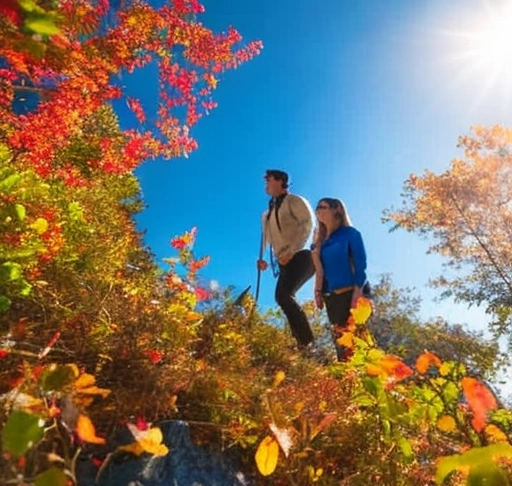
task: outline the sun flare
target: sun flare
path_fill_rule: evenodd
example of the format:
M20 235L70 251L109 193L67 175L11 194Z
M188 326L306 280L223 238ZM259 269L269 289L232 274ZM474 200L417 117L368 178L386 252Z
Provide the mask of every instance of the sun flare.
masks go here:
M456 77L455 81L475 87L475 98L482 102L489 96L500 96L505 104L512 98L512 0L485 0L480 2L478 6L470 5L451 20L451 27L445 30L445 47L444 55L448 55L450 63L455 72Z
M483 19L481 25L470 38L470 44L467 54L470 59L480 66L486 69L512 72L512 7L510 4L505 8L501 9L500 11L490 12L487 18Z

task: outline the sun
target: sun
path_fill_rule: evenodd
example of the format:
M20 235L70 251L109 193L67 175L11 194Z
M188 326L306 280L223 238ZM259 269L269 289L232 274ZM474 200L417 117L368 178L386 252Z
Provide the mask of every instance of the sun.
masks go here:
M466 53L468 60L473 62L479 67L493 71L503 71L512 72L512 4L509 4L497 10L488 9L487 16L477 23L474 33L469 35L470 44Z
M458 15L451 17L450 26L443 29L445 43L443 56L448 61L455 76L454 82L475 87L475 101L483 102L489 97L501 96L503 103L511 102L512 95L512 0L484 0L477 3L473 2L466 4L463 11L459 10Z

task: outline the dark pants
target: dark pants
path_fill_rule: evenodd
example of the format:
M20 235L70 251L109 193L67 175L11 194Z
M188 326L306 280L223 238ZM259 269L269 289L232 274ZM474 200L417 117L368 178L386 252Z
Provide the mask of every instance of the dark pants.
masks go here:
M340 345L335 341L346 331L348 318L350 317L351 304L353 291L351 290L340 294L331 293L324 296L325 305L329 321L333 326L333 339L336 349L337 357L338 361L346 361L352 356L352 350Z
M311 254L309 250L301 250L295 254L291 260L285 265L280 265L280 272L276 287L275 296L276 301L283 311L289 323L292 334L298 342L299 347L305 347L314 340L313 334L306 315L295 299L295 294L304 284L308 280L314 275L314 266L312 260Z

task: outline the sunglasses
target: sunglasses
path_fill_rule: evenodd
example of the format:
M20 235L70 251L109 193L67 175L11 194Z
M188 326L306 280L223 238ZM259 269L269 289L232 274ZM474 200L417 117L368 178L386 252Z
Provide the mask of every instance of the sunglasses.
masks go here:
M317 206L316 209L316 210L325 209L329 209L331 208L327 205L323 205L321 204Z

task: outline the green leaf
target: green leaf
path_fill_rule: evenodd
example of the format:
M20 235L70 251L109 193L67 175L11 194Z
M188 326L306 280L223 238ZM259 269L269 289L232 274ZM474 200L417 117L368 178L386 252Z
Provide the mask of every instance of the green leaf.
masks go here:
M28 248L26 249L17 250L11 251L6 251L3 256L7 259L10 260L18 260L23 259L34 256L36 252L34 249Z
M66 476L62 470L52 467L36 477L35 486L64 486L67 484L67 480Z
M29 12L40 11L42 10L37 4L34 0L18 0L18 2L20 6L25 12Z
M16 205L15 203L15 211L19 221L23 221L25 219L26 215L26 207L21 204L17 203Z
M67 385L72 384L76 377L72 366L62 365L51 369L47 369L41 374L40 379L40 384L41 388L45 391L58 391Z
M499 457L512 458L512 446L507 443L500 443L480 448L474 448L460 455L454 455L443 457L438 463L436 474L436 483L442 484L446 477L454 471L462 467L491 467L494 463L494 459ZM487 483L491 486L492 483Z
M9 281L14 281L22 279L22 269L20 265L16 263L8 261L0 265L0 280Z
M29 295L30 295L32 289L32 285L27 281L23 279L21 282L21 287L18 292L19 294L20 295L26 297Z
M84 220L83 214L83 210L79 202L72 202L68 204L68 208L69 216L71 220L76 221L83 222Z
M22 411L16 411L10 414L2 432L2 446L4 451L12 453L17 458L23 456L29 449L33 445L39 441L43 436L44 430L40 423L39 417Z
M414 454L411 444L406 438L402 437L398 439L398 445L406 458L409 459L413 458Z
M24 26L32 31L37 34L44 35L52 35L57 34L61 31L55 24L53 20L48 16L34 16L26 19Z
M3 179L0 183L0 192L3 193L8 193L12 192L12 189L17 185L21 178L22 177L18 174L12 174Z
M0 143L0 162L5 162L10 158L11 154L9 147L5 144L4 143Z
M9 298L3 295L0 295L0 313L5 313L10 307L11 302Z
M485 465L479 464L471 468L467 480L467 486L509 486L510 484L502 469L493 464L486 463Z
M391 434L391 422L388 420L383 418L382 420L381 418L382 432L384 436L384 437L389 438Z
M456 384L452 382L448 382L444 388L443 391L443 395L447 403L457 402L459 400L459 396L460 392L459 389Z
M380 383L378 379L379 378L367 377L363 377L362 379L362 383L366 391L376 398L378 397L380 389Z

